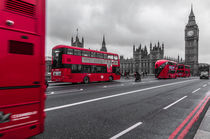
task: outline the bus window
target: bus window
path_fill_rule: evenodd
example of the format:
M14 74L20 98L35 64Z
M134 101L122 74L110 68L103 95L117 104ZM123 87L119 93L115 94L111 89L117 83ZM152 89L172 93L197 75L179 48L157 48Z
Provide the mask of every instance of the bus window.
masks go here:
M104 59L108 59L108 55L106 54L104 54Z
M72 64L71 68L71 72L74 73L81 73L82 69L82 65L80 65Z
M81 56L81 50L79 50L75 49L74 51L74 55Z
M91 66L91 73L96 73L96 66Z
M96 73L107 73L107 68L104 66L96 66Z
M91 57L96 57L96 53L95 52L91 52L91 56L90 54Z
M73 54L73 49L69 49L68 47L66 54L74 55Z
M63 48L59 48L61 49L54 49L52 50L53 62L52 66L53 70L55 68L62 68L63 64L62 65L62 60Z
M97 66L96 69L96 73L102 73L102 68L99 66Z
M86 56L90 57L90 52L88 51L82 51L82 56Z
M114 60L118 60L118 56L114 56Z
M103 58L103 54L101 53L96 53L96 57L99 58Z
M104 58L104 54L103 53L99 53L99 57L102 58Z
M108 59L113 59L113 55L108 55Z
M179 65L178 68L179 69L183 69L184 68L183 65Z
M83 65L83 73L90 73L91 71L91 66L89 65Z
M107 68L104 66L102 66L102 73L107 73Z

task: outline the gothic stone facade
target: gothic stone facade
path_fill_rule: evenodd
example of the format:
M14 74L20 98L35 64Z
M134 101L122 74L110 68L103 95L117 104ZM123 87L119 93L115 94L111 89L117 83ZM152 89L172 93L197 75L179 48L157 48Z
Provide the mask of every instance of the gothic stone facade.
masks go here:
M197 24L196 23L195 18L192 7L191 10L191 14L190 12L188 23L185 28L185 64L190 65L191 69L191 74L194 75L198 75L198 49L199 33L199 29Z
M84 48L84 38L82 36L82 40L81 43L77 34L76 37L75 42L72 36L71 41L71 46L80 47L80 48Z
M125 72L129 72L131 74L135 73L137 70L139 73L143 72L149 74L154 74L155 68L155 62L160 59L163 59L164 55L164 44L160 45L159 41L158 44L153 46L152 47L152 43L150 43L150 54L148 51L146 45L143 49L141 46L141 44L137 49L134 44L133 49L133 58L129 59L124 59L124 58L122 55L120 58L121 69L121 73L124 74Z

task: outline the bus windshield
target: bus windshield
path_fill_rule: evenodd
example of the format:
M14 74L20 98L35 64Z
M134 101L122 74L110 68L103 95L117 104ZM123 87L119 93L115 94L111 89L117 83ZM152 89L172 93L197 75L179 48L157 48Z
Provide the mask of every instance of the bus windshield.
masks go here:
M52 52L53 61L52 66L53 69L58 68L63 68L62 60L63 48L58 48L60 49L53 49Z

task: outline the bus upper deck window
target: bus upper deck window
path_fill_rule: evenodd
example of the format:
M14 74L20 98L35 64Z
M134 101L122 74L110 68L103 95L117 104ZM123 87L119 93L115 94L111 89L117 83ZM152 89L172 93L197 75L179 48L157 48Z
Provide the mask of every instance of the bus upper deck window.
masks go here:
M108 55L108 59L113 59L113 55Z
M118 60L118 56L114 56L114 60Z
M82 51L82 56L86 56L90 57L90 52L88 51Z
M96 57L96 53L95 52L91 52L90 56L92 57Z
M81 55L81 51L76 49L74 51L74 55L82 56Z
M73 55L73 49L67 49L67 54Z
M107 59L108 57L108 55L106 54L104 54L104 59Z

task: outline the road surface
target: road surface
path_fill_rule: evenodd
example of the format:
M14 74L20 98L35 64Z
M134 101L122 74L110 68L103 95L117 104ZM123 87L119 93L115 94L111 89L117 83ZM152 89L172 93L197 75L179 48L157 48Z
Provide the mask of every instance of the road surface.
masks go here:
M85 84L71 84L65 83L63 84L51 83L46 92L47 96L46 105L45 109L47 116L45 120L45 132L32 138L36 139L55 139L59 138L64 139L131 139L143 138L148 139L167 139L205 97L210 90L210 80L201 80L198 78L185 78L164 80L160 80L149 78L136 83L132 80L123 80L111 82L105 82Z

